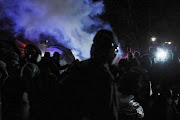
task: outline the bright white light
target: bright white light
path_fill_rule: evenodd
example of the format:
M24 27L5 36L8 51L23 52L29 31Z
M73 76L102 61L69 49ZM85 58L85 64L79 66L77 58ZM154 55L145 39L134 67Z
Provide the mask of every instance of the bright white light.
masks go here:
M160 48L157 49L156 57L158 61L165 61L167 58L167 50L164 50Z
M173 42L168 42L168 44L171 44Z
M152 41L156 41L156 38L154 37L151 38Z
M171 42L164 42L170 45L171 44L173 43Z

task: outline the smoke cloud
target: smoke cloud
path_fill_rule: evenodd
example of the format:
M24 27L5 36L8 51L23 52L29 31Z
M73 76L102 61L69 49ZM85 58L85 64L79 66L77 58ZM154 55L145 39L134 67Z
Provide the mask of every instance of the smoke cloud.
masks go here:
M1 7L1 15L4 15L9 18L15 23L14 30L17 34L23 31L24 37L34 42L40 42L40 35L43 34L53 36L57 43L61 44L67 48L71 49L76 58L78 57L83 60L90 57L90 50L92 43L93 38L96 32L100 29L112 29L109 25L103 22L98 16L104 13L104 6L103 1L94 2L91 0L0 0Z

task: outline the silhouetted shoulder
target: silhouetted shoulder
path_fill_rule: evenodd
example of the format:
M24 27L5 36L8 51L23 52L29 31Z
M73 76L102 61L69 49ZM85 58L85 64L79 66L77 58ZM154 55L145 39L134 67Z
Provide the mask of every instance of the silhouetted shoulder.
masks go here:
M21 76L20 74L21 78L24 77L28 77L32 78L38 75L39 73L39 69L37 65L33 63L28 62L22 67L21 72Z

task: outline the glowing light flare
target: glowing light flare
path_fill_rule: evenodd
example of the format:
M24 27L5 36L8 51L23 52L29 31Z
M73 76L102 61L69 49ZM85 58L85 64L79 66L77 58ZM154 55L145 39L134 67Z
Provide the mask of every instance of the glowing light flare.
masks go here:
M46 40L45 43L47 44L49 41L50 40Z
M171 42L165 42L165 43L170 45L171 44L173 43Z
M157 38L153 37L151 39L153 42L157 40L155 39Z
M119 43L116 49L115 50L116 54L118 54L118 58L120 58L121 59L123 55L123 51L122 51L120 43Z
M21 51L21 55L24 56L24 50L26 46L27 45L22 42L18 40L16 40L16 44L20 51Z
M164 50L160 48L157 48L157 50L156 57L158 61L165 61L166 60L168 56L167 57L168 51L166 50Z

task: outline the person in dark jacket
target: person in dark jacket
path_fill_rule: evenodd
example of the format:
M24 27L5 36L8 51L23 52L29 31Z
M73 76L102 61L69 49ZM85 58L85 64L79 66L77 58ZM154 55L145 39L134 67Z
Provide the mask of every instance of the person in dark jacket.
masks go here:
M137 72L133 71L129 71L129 72L124 73L119 82L119 86L118 89L120 93L119 94L119 120L136 120L140 118L143 118L145 113L141 105L137 100L136 98L139 86L139 80L141 79L141 75Z
M24 100L29 104L25 106L23 115L25 119L29 118L31 120L53 120L53 116L52 116L54 109L55 105L54 104L56 103L54 98L56 89L58 86L56 88L57 83L57 79L56 72L58 75L58 70L51 60L47 59L45 59L41 60L41 51L36 45L30 44L26 46L25 51L25 55L27 62L22 68L21 73L21 78L24 82L25 83L24 94Z
M76 119L83 120L87 119L96 120L118 120L118 114L117 87L115 81L115 79L110 69L109 65L114 65L117 57L117 47L118 43L116 35L111 31L105 30L99 30L93 39L93 43L91 49L91 58L80 63L79 64L77 70L72 73L69 76L66 80L64 80L65 89L66 93L65 93L64 97L66 101L63 102L67 105L65 105L63 110L66 111L65 114L64 119Z
M13 52L10 52L5 56L4 61L6 61L7 67L7 71L9 75L8 79L5 81L2 89L3 101L3 120L9 120L13 119L15 120L20 119L21 108L22 98L22 83L20 79L20 75L19 56L16 52L12 51Z
M130 70L131 67L135 67L140 65L140 63L137 59L132 52L128 52L127 62L129 63L127 63Z

